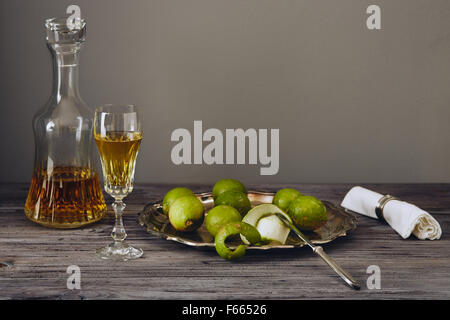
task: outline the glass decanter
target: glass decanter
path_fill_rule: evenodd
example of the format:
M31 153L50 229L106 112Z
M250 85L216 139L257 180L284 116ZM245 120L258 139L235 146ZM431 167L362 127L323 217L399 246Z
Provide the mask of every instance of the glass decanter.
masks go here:
M78 86L79 53L85 40L86 24L84 20L80 19L69 28L67 24L67 18L54 18L46 20L47 43L53 57L54 69L53 92L48 102L33 118L33 125L35 140L35 161L31 184L25 206L26 216L31 220L45 226L57 228L76 228L99 220L106 214L106 206L96 168L98 164L94 153L93 126L93 112L85 103L80 96Z

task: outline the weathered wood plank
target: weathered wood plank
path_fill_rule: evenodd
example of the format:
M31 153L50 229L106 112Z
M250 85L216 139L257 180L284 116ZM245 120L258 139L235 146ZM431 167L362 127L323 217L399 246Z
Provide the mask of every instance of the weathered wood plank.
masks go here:
M122 262L113 262L97 259L94 254L96 248L108 243L113 221L111 212L104 220L91 226L73 230L55 230L45 228L28 221L23 212L23 206L28 188L27 184L0 184L0 299L17 298L91 299L97 298L200 299L293 299L312 298L321 299L368 298L383 299L387 298L450 299L450 238L447 234L450 226L450 184L413 184L363 185L382 193L389 193L411 202L431 212L440 223L444 231L442 239L438 241L403 240L388 226L377 221L363 216L358 216L358 228L345 238L339 239L325 246L326 251L359 280L364 288L358 292L345 287L329 268L306 248L260 252L248 251L244 259L237 262L223 261L213 250L194 248L163 240L148 234L136 223L137 213L146 202L160 199L173 186L155 184L139 185L126 201L125 226L129 235L129 241L145 250L144 257L136 261ZM352 185L344 184L321 185L317 184L253 185L248 189L273 191L286 186L296 187L304 192L336 203L340 202ZM379 265L382 273L381 290L369 290L365 285L367 267L373 264ZM67 277L66 268L73 263L81 268L81 290L68 290L66 286ZM192 189L197 192L208 191L212 186L192 185Z

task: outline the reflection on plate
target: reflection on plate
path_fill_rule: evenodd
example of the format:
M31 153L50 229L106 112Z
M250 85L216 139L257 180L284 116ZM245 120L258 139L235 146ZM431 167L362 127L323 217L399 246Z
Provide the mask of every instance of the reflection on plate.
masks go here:
M214 239L209 233L204 225L195 231L184 233L175 230L170 224L167 216L163 214L160 202L147 204L139 215L138 220L139 224L145 227L149 233L157 235L169 240L179 242L187 245L201 247L214 247ZM305 232L313 244L322 244L330 242L336 238L345 236L347 232L356 228L356 218L350 213L343 208L326 201L322 201L327 209L328 220L324 225L311 232ZM249 246L248 249L257 249L286 248L301 247L306 244L302 241L291 232L285 245L276 244L261 246ZM263 203L272 203L274 193L270 193L253 191L249 191L248 195L253 207ZM205 214L214 207L214 201L211 193L195 194L202 202L205 208ZM230 241L229 245L232 249L241 243L239 239L234 242Z

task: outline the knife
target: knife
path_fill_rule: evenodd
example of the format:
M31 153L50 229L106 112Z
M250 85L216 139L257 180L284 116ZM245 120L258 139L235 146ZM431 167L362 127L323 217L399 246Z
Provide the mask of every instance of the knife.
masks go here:
M360 290L360 284L346 271L342 267L338 265L336 261L326 254L321 246L316 246L294 225L291 220L284 215L280 213L276 213L276 214L284 224L288 227L303 241L312 249L314 253L320 256L350 287L356 290Z

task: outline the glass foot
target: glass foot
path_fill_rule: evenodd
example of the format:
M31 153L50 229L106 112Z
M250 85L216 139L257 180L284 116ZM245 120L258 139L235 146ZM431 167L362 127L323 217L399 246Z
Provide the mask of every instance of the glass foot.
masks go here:
M143 254L143 250L139 248L132 247L125 242L115 242L117 243L112 243L105 247L97 249L96 253L100 258L105 259L124 261L140 258Z

